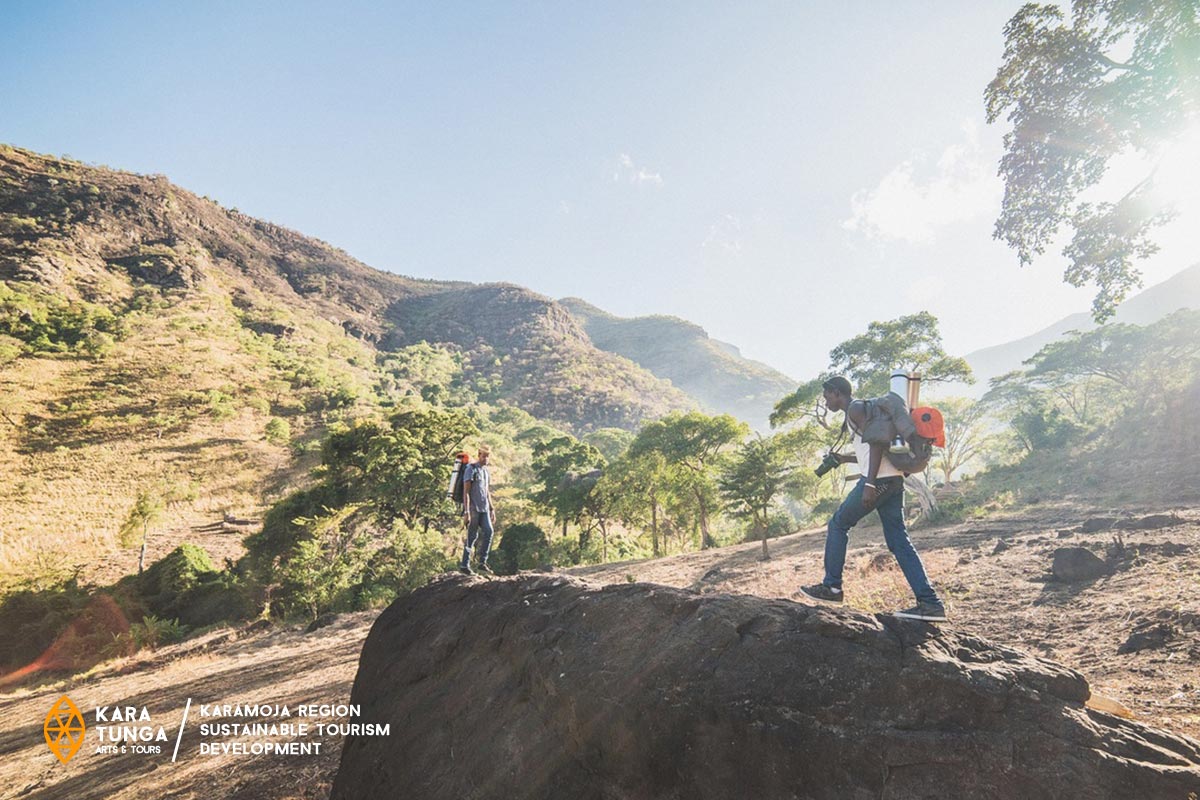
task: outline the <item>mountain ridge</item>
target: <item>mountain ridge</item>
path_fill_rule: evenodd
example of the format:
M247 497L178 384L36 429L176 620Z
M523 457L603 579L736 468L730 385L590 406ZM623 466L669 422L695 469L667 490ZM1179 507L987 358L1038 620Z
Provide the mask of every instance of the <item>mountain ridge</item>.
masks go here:
M1020 367L1022 362L1037 353L1041 348L1073 330L1084 331L1094 328L1096 324L1089 313L1082 312L1069 315L1029 335L1004 343L975 350L965 356L976 378L976 383L966 391L979 395L986 391L990 379ZM1181 308L1200 308L1200 262L1180 271L1163 281L1147 288L1120 304L1113 322L1143 325L1150 324Z
M699 325L671 315L650 315L628 318L615 315L579 298L569 297L559 301L579 322L597 347L628 358L657 376L668 380L701 403L708 411L729 411L761 431L769 428L768 420L775 403L796 387L794 380L768 365L744 357L736 346L714 339Z

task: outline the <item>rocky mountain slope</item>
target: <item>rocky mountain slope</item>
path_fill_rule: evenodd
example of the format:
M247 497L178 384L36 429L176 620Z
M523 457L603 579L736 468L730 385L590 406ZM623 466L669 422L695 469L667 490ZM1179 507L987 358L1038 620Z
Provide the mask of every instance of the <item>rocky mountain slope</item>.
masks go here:
M0 146L0 470L0 578L15 562L53 573L107 551L138 498L149 493L166 499L159 524L181 528L209 523L223 513L252 517L282 492L302 481L313 461L313 447L331 420L373 413L415 395L457 394L458 402L516 406L553 425L580 433L608 426L632 428L648 418L697 405L684 393L623 357L598 349L571 315L554 301L519 287L419 280L372 269L330 245L197 197L160 176L141 176Z
M675 317L655 316L624 318L613 315L577 298L559 300L579 322L597 347L628 358L657 376L669 380L711 412L729 412L748 422L757 429L766 430L773 405L797 386L794 380L767 365L743 357L737 347L711 338L700 326Z
M144 285L186 297L203 286L214 289L242 312L251 331L287 337L292 326L269 319L284 312L313 316L340 326L347 335L382 350L424 341L456 345L480 369L494 367L499 397L517 402L539 397L538 415L582 429L615 425L632 426L645 417L690 405L687 398L629 362L595 348L572 318L551 300L515 286L485 286L418 280L369 268L334 247L197 197L156 176L145 177L91 167L8 148L0 155L0 280L32 283L69 299L80 299L113 309Z

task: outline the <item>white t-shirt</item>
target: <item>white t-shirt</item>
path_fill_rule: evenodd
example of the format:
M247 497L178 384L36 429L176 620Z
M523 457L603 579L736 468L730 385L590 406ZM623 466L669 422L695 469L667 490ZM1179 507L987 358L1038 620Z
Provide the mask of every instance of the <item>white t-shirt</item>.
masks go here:
M864 477L868 475L870 462L870 444L864 441L851 424L851 443L854 449L858 464L860 474ZM883 478L904 475L890 462L886 448L876 478Z

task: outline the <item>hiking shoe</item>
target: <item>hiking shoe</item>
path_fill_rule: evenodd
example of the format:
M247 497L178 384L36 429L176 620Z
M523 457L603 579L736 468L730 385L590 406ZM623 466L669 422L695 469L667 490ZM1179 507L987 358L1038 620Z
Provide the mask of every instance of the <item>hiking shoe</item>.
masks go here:
M818 583L810 586L803 586L799 589L799 593L808 598L815 601L839 605L843 602L843 593L841 589L835 589L822 583Z
M495 577L495 574L491 568L485 563L478 565L477 571L481 574L491 577Z
M894 616L900 618L920 620L934 622L939 622L946 621L947 618L945 609L943 605L939 603L926 603L922 602L912 608L901 611L895 612Z
M468 564L467 566L460 566L459 572L465 575L474 575L475 573Z

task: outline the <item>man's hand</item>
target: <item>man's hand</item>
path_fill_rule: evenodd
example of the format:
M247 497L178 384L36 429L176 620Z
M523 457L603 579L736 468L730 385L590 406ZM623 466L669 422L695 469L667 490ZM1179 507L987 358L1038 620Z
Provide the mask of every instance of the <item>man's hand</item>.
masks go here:
M496 514L493 508L492 510L489 511L489 517L493 527L494 528L496 520Z
M864 509L868 511L872 510L875 506L878 498L878 492L876 487L868 484L864 486L862 494L862 504Z
M463 521L464 525L469 527L471 515L469 509L468 511L464 511L463 516Z

